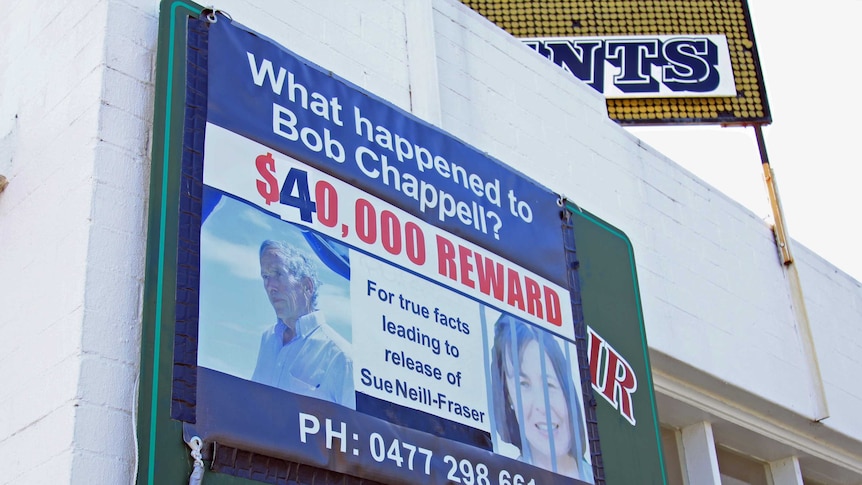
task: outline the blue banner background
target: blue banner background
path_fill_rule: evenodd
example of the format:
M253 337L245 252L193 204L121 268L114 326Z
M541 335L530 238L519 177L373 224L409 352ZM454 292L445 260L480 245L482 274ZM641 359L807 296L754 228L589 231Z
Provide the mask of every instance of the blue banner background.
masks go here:
M208 121L299 159L395 205L430 223L482 246L560 285L566 286L566 272L558 195L472 147L407 113L300 58L263 37L237 28L223 17L210 28L210 80L208 102ZM379 156L385 155L400 174L408 174L441 190L472 207L474 202L482 207L480 214L496 213L500 218L499 239L494 236L492 219L486 220L486 232L463 223L453 216L441 223L436 208L422 212L417 201L378 178L367 177L354 160L354 152L363 145ZM483 185L499 180L499 205L431 169L420 171L415 160L398 161L395 153L356 133L353 107L360 111L362 117L415 144L481 178ZM298 119L296 128L310 128L321 136L328 130L331 138L343 145L345 161L339 163L308 147L300 140L290 141L273 131L273 103L292 111ZM318 100L339 100L341 126L335 123L331 104L327 110L328 119L289 101L288 73L293 73L296 83L304 86L312 103L314 92L319 94ZM253 53L258 69L264 60L269 60L276 77L282 67L285 71L281 95L275 94L267 77L259 87L255 82L247 53ZM512 213L508 196L510 189L518 201L528 204L533 220L529 223ZM379 163L370 162L368 167L380 168Z
M474 243L568 289L568 278L559 195L455 138L293 54L265 38L241 28L220 15L218 22L209 25L207 121L295 158L398 207L427 222ZM416 412L395 405L368 412L375 403L360 396L359 412L327 402L315 400L201 367L197 376L197 431L205 440L307 463L330 470L397 483L449 483L468 466L477 473L480 463L493 483L516 474L539 483L584 483L489 451L486 434L458 425L443 433L419 423ZM424 212L410 195L364 173L353 157L362 146L378 156L386 156L399 173L431 185L470 207L481 206L480 214L495 213L500 217L499 233L461 222L456 215L440 221L436 208ZM354 109L376 126L420 146L475 175L485 184L498 186L499 205L491 198L461 185L432 168L421 171L415 160L397 161L396 153L356 133ZM296 115L296 130L306 129L340 144L345 159L339 162L299 140L292 141L274 131L273 106L278 105ZM434 452L427 472L396 465L394 459L371 457L378 435L387 448L414 444ZM316 113L289 99L289 72L321 109ZM532 219L529 223L510 211L509 192L529 208ZM323 429L302 435L298 428L306 415L316 415ZM270 61L274 78L258 75L259 87L253 71ZM281 95L275 94L270 84L285 71ZM339 124L333 109L335 98L341 107ZM345 438L336 437L342 428L348 430ZM253 54L256 67L250 67L249 53ZM563 311L571 311L564 298ZM334 425L335 433L325 431Z

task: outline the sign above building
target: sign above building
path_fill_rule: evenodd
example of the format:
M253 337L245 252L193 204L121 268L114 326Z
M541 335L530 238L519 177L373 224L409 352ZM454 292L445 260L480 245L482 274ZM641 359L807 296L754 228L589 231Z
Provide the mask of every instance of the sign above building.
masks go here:
M649 0L562 0L551 2L540 0L462 0L463 3L507 31L606 96L609 117L624 125L690 124L761 125L772 122L749 11L746 0L726 0L703 2L684 0L653 1Z
M737 95L726 35L695 35L691 36L643 36L547 38L521 39L529 46L545 57L588 84L609 99L654 97L658 98L711 96L718 97L733 97Z

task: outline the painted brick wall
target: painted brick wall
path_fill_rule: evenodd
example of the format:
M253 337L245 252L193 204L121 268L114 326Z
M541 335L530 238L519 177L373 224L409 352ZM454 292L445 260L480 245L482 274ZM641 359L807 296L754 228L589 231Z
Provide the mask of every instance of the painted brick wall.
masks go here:
M157 33L157 17L152 2L114 0L104 3L102 60L97 141L93 162L90 242L87 256L81 367L74 448L76 457L72 471L72 483L130 483L135 468L134 413L137 405L135 391L140 353L141 294L143 281L146 204L148 194L150 134L152 124L154 47Z
M140 339L140 303L149 136L152 113L152 66L156 27L153 5L138 6L120 1L89 0L72 2L9 2L0 21L0 83L0 171L11 183L0 199L0 385L0 483L128 483L134 466L135 449L131 423Z
M9 0L0 21L0 173L11 180L0 201L0 483L131 483L135 452L133 418L140 343L140 317L157 15L156 0L83 0L74 2ZM653 355L684 363L775 406L804 416L811 412L812 385L783 272L766 223L607 120L602 99L454 0L422 0L437 33L429 47L409 49L424 33L405 28L408 0L318 0L276 2L231 0L217 4L241 22L400 107L439 103L439 124L449 132L538 180L625 231L634 243L648 335ZM823 425L857 443L862 442L862 395L850 377L862 374L862 286L797 244L796 252L831 415ZM416 79L437 76L439 88L418 90Z
M86 275L91 231L95 150L98 143L102 59L106 5L94 1L68 6L61 2L38 3L19 1L7 4L0 25L0 78L2 85L0 112L0 170L11 182L0 198L0 323L0 441L0 483L69 483L75 454L74 446L77 406L82 401L78 389L83 354L83 322L86 317Z
M799 245L794 245L795 253L800 260L799 269L806 296L806 306L813 324L813 332L831 416L827 421L829 426L838 429L857 440L862 440L862 415L860 405L862 401L862 392L857 377L862 369L862 284L838 270L809 250Z

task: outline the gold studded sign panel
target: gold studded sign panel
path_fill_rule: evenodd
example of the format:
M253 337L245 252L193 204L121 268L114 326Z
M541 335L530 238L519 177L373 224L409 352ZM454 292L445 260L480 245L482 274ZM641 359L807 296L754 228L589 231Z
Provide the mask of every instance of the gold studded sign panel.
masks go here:
M746 0L520 0L461 0L467 5L606 96L609 116L622 124L715 124L736 125L769 124L771 117Z

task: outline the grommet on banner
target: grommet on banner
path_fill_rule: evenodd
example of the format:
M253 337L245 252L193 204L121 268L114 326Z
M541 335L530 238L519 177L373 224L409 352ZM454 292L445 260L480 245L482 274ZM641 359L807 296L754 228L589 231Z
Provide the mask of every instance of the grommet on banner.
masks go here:
M218 19L217 14L222 14L230 20L232 20L231 15L224 11L216 8L213 6L208 6L201 11L201 18L205 19L209 23L213 24L217 23Z
M570 205L575 207L579 212L582 212L582 209L564 195L560 193L557 201L557 205L564 210L560 211L561 220L562 219L570 222L571 212L568 208Z

